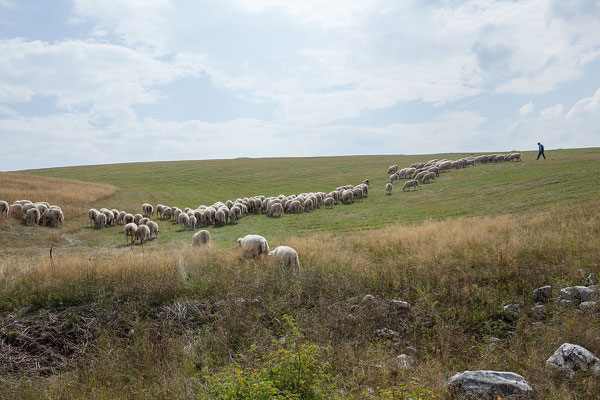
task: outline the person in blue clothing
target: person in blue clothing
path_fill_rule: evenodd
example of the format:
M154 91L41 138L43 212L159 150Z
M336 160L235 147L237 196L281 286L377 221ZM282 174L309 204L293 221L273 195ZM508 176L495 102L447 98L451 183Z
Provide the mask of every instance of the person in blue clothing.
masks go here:
M541 143L537 142L539 149L538 155L536 160L537 160L541 157L539 156L543 156L544 159L546 159L544 152L544 147Z

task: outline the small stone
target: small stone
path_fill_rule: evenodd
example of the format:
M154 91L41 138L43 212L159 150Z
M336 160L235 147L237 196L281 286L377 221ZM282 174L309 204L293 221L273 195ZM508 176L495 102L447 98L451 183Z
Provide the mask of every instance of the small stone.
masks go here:
M558 369L572 378L577 374L577 371L589 371L596 375L600 376L600 360L593 353L581 346L568 343L563 343L546 362L547 365Z
M568 300L562 299L564 300L560 300L559 304L561 307L570 308L575 306L575 302L570 300Z
M376 331L376 336L380 338L393 340L394 339L398 337L399 335L396 331L386 328L381 328Z
M504 340L494 337L490 337L487 341L488 346L491 351L496 351L502 345L503 341Z
M519 304L510 304L504 306L503 309L508 320L511 321L515 321L519 318L520 308L521 308Z
M395 300L391 300L390 303L390 309L398 311L402 311L409 310L411 306L408 302L404 301Z
M588 301L580 303L578 307L580 311L591 311L597 308L598 303L595 301Z
M409 355L405 354L401 354L396 359L398 367L407 370L407 369L411 369L413 366L415 361L414 358Z
M376 303L376 300L374 296L370 294L366 294L361 301L363 305L368 305L366 306L372 305Z
M543 319L546 315L546 306L541 304L539 304L532 307L531 311L533 315L534 319Z
M552 295L552 287L550 286L544 286L533 290L533 300L536 302L546 303L547 302L551 299Z
M586 279L585 282L584 286L588 287L591 286L596 285L598 282L598 278L596 274L597 273L590 273Z
M561 301L562 300L567 300L574 303L578 303L578 293L575 287L566 287L562 289L561 289L559 293Z

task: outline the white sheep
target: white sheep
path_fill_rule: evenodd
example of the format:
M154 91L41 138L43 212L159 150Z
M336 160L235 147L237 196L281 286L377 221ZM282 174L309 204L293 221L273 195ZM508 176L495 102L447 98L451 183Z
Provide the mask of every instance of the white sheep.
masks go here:
M22 204L18 203L15 203L9 206L8 215L9 216L14 219L19 219L20 221L23 217L23 208Z
M129 242L129 238L131 238L131 242L133 243L135 239L135 234L137 229L137 225L135 223L131 222L126 224L124 228L124 232L126 237L126 241L127 245Z
M124 224L124 218L127 213L124 211L120 211L117 218L117 224Z
M393 165L388 168L388 174L393 174L398 171L398 165Z
M281 264L282 268L285 272L292 273L298 273L300 268L299 258L297 252L293 248L286 246L278 246L272 251L267 254L270 256L274 256Z
M192 245L195 246L201 246L205 245L209 247L211 247L211 235L209 231L205 230L200 230L193 235L192 240Z
M89 208L88 215L89 221L90 223L90 227L93 228L95 224L96 218L99 213L99 211L94 208L90 209Z
M59 207L55 206L50 206L50 208L45 211L41 216L39 224L42 225L49 225L55 227L60 225L60 226L64 225L64 215L62 211Z
M240 214L241 216L241 211L237 206L233 206L230 210L229 217L229 223L232 224L237 224L239 220Z
M188 222L187 227L191 230L195 230L197 226L197 220L195 216L193 215L188 218Z
M281 203L274 203L269 210L269 215L273 217L281 217L281 216L283 213L283 207Z
M151 217L154 213L154 209L152 205L147 203L144 203L141 208L144 215L148 217Z
M143 244L145 240L149 239L150 233L150 229L145 225L138 225L135 234L135 240L139 239L141 244Z
M0 200L0 216L3 216L8 217L9 204L5 201L4 200Z
M134 216L132 214L128 213L126 213L123 217L123 222L124 224L135 223L134 220ZM136 225L137 227L137 224Z
M393 185L391 183L387 183L385 187L385 190L387 195L391 195L392 193Z
M137 224L135 225L139 225L139 221L143 218L143 215L139 214L135 214L134 217L133 222Z
M39 223L41 215L38 208L34 207L27 210L23 222L25 224L29 224L33 226L37 225Z
M261 254L267 254L270 252L267 240L263 237L259 235L247 235L243 238L239 238L237 241L236 247L240 247L246 253L248 253L255 257Z
M333 197L326 197L323 201L324 206L331 208L335 207L334 206L335 201Z
M147 222L151 221L150 220L149 218L145 217L141 219L138 223L138 225L147 225Z
M353 204L354 202L354 194L352 190L351 189L347 189L343 191L341 198L342 203L345 204Z
M153 221L149 220L146 224L150 231L150 235L149 238L153 237L151 236L154 235L156 239L158 236L159 231L159 227L157 223Z
M95 227L101 229L105 228L107 224L107 217L105 213L98 213L95 220Z
M177 218L177 222L178 221L180 225L182 230L184 230L188 227L187 226L189 219L188 215L186 213L180 212Z
M410 191L411 186L415 188L415 191L417 187L421 188L418 181L416 180L409 180L411 181L407 181L403 186L403 191L406 191L407 188Z
M226 224L227 222L227 220L225 214L223 210L219 210L215 212L214 216L214 220L215 226L222 226Z
M431 180L435 180L436 176L435 172L428 172L421 178L421 182L423 183L427 183Z

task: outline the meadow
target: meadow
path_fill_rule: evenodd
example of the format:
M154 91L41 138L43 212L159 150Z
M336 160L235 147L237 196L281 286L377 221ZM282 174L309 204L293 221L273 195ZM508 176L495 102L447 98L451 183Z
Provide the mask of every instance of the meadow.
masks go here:
M76 192L64 229L24 227L13 221L0 220L0 398L39 399L175 398L428 399L449 397L443 385L451 375L465 370L486 369L513 371L525 377L540 399L594 399L600 391L600 379L584 373L571 380L545 367L545 361L562 342L577 343L600 355L600 315L596 312L581 313L551 303L541 322L532 316L532 289L548 284L556 288L582 284L589 272L600 273L600 168L600 149L548 150L546 161L535 161L534 153L524 153L523 161L478 166L445 173L419 191L403 194L397 185L391 197L384 194L387 166L439 158L457 158L463 155L328 157L324 158L193 161L73 167L0 174L0 199L40 198L57 182L78 187L57 195L56 203L62 204ZM97 231L89 228L86 211L91 206L135 210L144 202L193 207L255 194L273 195L332 189L343 184L357 184L368 177L373 184L368 198L356 204L275 219L251 214L236 225L210 229L216 244L210 250L190 247L191 232L162 220L160 237L142 246L124 247L120 226ZM299 251L302 274L289 277L269 259L246 260L232 248L236 238L247 233L261 233L273 246L286 243ZM506 319L501 306L511 303L521 304L523 311L517 322ZM410 352L417 362L406 372L395 363L397 355ZM14 183L30 176L39 188L35 193ZM410 302L410 310L393 310L387 305L393 299ZM376 332L383 327L399 332L399 338L383 338ZM53 263L46 254L50 244L56 245ZM367 293L376 297L374 304L361 301Z

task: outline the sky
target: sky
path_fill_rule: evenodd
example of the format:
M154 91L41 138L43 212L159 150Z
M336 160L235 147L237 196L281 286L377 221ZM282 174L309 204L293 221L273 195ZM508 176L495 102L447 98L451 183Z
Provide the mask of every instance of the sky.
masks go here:
M0 0L0 171L62 166L145 161L250 157L317 156L368 154L426 154L442 152L502 152L514 150L536 150L538 140L548 149L600 146L600 0L463 0L296 0L71 0Z

